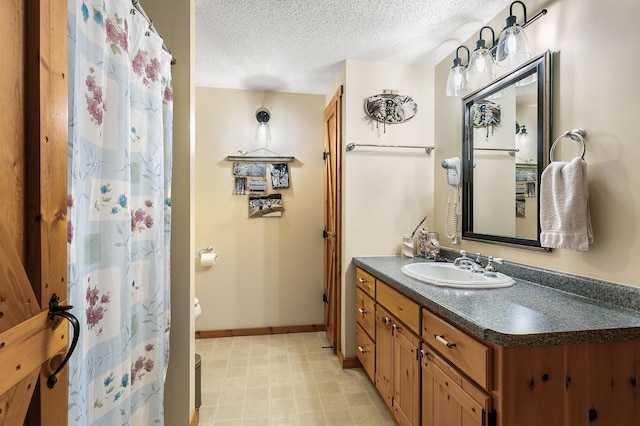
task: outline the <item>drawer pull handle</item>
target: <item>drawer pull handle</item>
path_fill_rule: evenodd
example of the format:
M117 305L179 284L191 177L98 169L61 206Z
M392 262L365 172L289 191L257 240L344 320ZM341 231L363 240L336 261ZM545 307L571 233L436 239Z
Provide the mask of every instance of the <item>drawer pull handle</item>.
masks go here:
M388 325L391 321L388 317L385 317L383 320L384 324Z
M364 316L367 312L364 308L358 308L358 312Z
M361 352L359 353L364 353L362 354L369 352L367 351L366 351L364 347L361 344L360 346L359 344L358 349Z
M434 338L439 342L446 346L446 347L451 349L456 347L456 344L454 343L450 343L444 338L445 337L440 335L434 334Z
M363 278L358 278L358 281L363 284L367 282L367 280Z

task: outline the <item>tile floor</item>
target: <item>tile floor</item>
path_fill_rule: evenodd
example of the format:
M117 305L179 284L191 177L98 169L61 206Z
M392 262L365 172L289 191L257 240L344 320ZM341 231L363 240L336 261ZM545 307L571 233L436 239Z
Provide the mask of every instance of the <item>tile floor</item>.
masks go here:
M325 332L304 333L260 336L196 339L196 351L201 357L201 393L200 426L237 425L259 426L264 425L396 425L395 421L371 382L362 369L342 369L332 349L322 347L329 344Z

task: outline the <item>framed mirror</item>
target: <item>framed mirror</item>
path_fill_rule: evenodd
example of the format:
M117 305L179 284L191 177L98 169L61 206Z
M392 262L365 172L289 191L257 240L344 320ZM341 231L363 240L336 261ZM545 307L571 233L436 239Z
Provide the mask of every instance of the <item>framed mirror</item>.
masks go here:
M551 93L552 53L547 51L499 79L463 98L463 128L462 161L463 174L462 239L475 240L535 248L540 248L539 185L542 172L548 163L549 142L551 135Z

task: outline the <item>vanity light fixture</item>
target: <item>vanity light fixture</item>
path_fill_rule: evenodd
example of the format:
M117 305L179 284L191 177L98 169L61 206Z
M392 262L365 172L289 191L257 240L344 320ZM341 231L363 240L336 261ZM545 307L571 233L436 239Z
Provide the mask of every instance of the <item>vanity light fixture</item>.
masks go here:
M453 97L465 95L469 90L466 84L466 77L465 73L467 66L462 64L462 60L459 56L459 50L462 49L466 50L467 56L467 65L469 64L470 56L469 49L463 45L456 48L456 55L449 73L446 86L446 96Z
M271 141L271 134L268 122L269 122L270 118L270 112L267 108L261 107L256 110L256 117L258 124L256 129L255 140L263 145L270 141Z
M527 21L526 7L522 1L513 1L509 9L509 16L506 21L506 25L500 35L497 44L495 40L495 32L490 26L481 27L480 35L476 48L469 59L467 67L463 67L459 61L458 50L466 46L459 46L456 50L456 57L447 81L446 92L447 96L462 96L472 90L478 89L484 84L489 82L495 78L495 64L506 67L520 65L531 56L524 29L539 18L547 13L547 9L543 9ZM513 12L513 6L517 3L523 6L524 20L522 25L517 25L517 20ZM488 28L492 34L493 45L487 49L481 32ZM456 93L455 82L464 74L466 74L462 89ZM526 83L535 81L535 77L530 81Z
M513 66L521 63L528 59L531 55L528 45L527 37L522 26L517 23L517 19L513 12L513 6L518 3L523 7L524 21L525 26L527 22L526 5L520 1L515 1L511 3L509 10L509 15L506 20L506 25L499 37L496 53L496 64L499 66Z
M483 30L487 29L491 31L492 37L492 46L495 45L495 31L489 26L483 26L479 33L479 38L476 44L476 48L471 56L466 73L466 80L475 88L492 80L495 76L494 64L495 65L493 56L490 49L486 47L482 34Z

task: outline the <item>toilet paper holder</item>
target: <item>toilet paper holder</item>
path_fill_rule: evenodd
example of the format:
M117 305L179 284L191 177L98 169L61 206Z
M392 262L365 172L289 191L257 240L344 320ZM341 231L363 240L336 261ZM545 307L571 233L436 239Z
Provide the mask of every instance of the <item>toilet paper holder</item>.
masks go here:
M213 251L213 247L212 246L208 246L208 247L201 249L197 252L197 255L200 259L204 252L211 252Z

